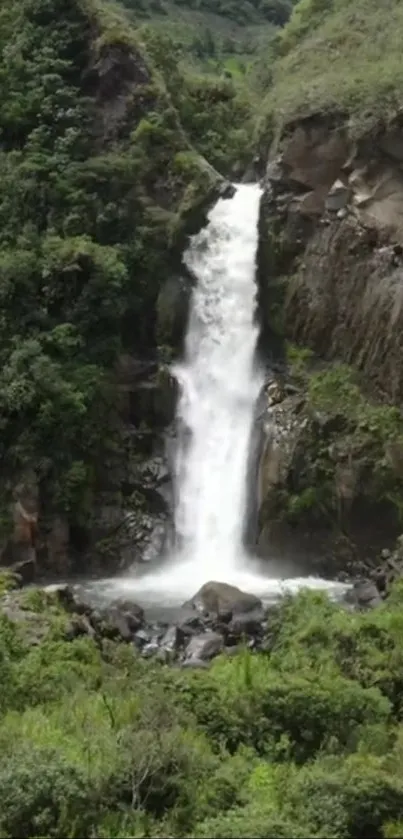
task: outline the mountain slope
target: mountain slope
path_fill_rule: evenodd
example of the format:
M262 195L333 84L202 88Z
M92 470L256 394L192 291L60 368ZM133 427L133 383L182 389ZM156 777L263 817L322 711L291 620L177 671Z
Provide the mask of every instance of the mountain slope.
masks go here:
M400 106L403 77L401 58L401 41L403 33L403 8L399 0L386 0L381 4L375 0L355 0L354 4L346 0L300 0L284 30L279 34L277 44L278 58L274 67L272 88L268 97L268 106L276 112L278 118L285 120L306 112L327 109L345 109L351 116L359 132L363 130L363 119L370 124L379 118L385 119Z
M95 496L108 454L116 450L114 413L116 402L115 364L122 352L156 358L156 302L162 283L180 259L179 245L188 220L200 225L205 204L212 200L221 182L217 173L193 151L161 78L122 11L96 0L24 0L17 4L2 4L0 15L0 290L1 308L0 367L1 457L2 461L1 514L5 540L12 524L8 505L19 479L29 471L33 512L51 521L53 512L86 529L96 507Z

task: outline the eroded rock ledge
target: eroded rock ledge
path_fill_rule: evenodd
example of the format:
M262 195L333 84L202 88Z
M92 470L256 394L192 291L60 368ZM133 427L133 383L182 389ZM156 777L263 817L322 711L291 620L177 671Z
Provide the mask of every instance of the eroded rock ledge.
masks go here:
M263 204L260 280L262 303L268 321L273 322L273 301L278 299L279 278L287 278L281 287L282 297L281 327L288 338L310 347L323 358L332 359L336 357L353 364L363 372L371 385L395 402L400 402L403 396L403 369L400 362L403 345L403 260L403 119L400 114L390 125L380 125L371 135L352 141L344 114L328 116L317 114L288 126L268 165L265 181L267 189Z

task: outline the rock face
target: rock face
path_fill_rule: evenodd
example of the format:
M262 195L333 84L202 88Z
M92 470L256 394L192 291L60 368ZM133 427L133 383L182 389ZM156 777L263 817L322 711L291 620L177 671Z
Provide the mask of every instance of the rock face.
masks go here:
M290 360L285 354L286 343L312 352L312 361L327 370L341 361L357 372L368 405L354 391L348 391L362 408L361 418L346 406L344 381L331 390L332 406L317 410L311 397L316 384L309 373L297 382L300 395L289 392L280 398L269 393L260 420L263 433L258 479L259 509L258 544L264 556L276 541L280 556L299 555L299 569L310 551L322 558L322 571L343 567L359 575L372 562L383 545L391 546L401 527L393 500L403 498L402 435L399 424L388 426L387 409L378 434L370 419L375 404L401 406L403 398L403 314L401 289L403 284L403 130L400 118L352 138L344 114L318 113L285 125L267 166L261 217L258 279L262 328L262 351L284 372L290 369Z
M285 128L277 157L268 164L266 177L267 193L263 203L262 244L260 280L264 321L274 317L270 309L278 277L289 276L282 287L283 328L287 337L300 344L310 347L324 359L339 358L358 367L371 384L398 402L403 398L403 376L400 361L403 348L403 313L400 290L403 279L403 269L401 241L403 234L403 129L398 122L382 127L357 141L350 138L342 116L311 116Z
M271 381L266 388L266 406L259 419L263 441L261 448L258 477L258 519L256 539L258 551L262 557L269 557L279 576L285 576L289 573L316 572L328 578L347 572L352 577L367 575L382 548L392 545L400 530L400 520L394 499L402 489L399 457L389 457L389 418L397 417L397 429L401 432L400 421L393 408L377 407L367 401L356 386L350 368L322 364L320 368L292 367L293 376L278 383ZM319 410L320 399L324 399L324 405Z

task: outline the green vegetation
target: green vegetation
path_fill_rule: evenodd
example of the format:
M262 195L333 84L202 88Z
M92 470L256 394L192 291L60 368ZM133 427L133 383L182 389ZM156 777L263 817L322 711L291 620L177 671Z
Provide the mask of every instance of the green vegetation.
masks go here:
M361 389L355 371L349 366L336 363L322 367L316 362L310 350L292 345L286 348L290 372L305 394L304 415L306 419L303 438L298 453L299 471L293 477L287 492L280 492L278 502L290 521L314 525L322 522L349 530L354 519L354 509L361 516L360 509L366 509L366 515L375 514L380 522L386 515L390 532L397 534L403 523L403 477L400 466L400 453L403 449L403 418L400 410L394 406L372 402Z
M178 15L182 9L187 13L194 12L221 17L228 21L243 25L254 23L270 22L281 27L288 19L296 0L217 0L177 0L140 0L136 3L132 0L124 0L126 7L133 10L136 16L155 17L159 15L166 17Z
M354 4L346 0L300 0L284 30L278 34L275 48L277 56L272 77L273 85L268 95L266 107L275 113L278 121L286 121L306 112L328 111L345 111L350 118L352 129L360 132L395 113L400 105L400 93L403 81L403 72L400 57L400 47L403 30L403 8L399 0L387 0L381 4L376 0L355 0Z
M177 163L192 151L158 71L140 54L135 32L120 11L92 0L24 0L17 4L3 4L0 13L0 176L0 294L1 304L0 381L2 493L5 497L16 473L29 467L34 468L48 515L54 510L65 511L72 521L88 522L99 475L99 464L117 448L114 438L115 395L112 372L115 361L121 351L155 355L154 305L168 266L174 259L171 248L186 221L191 203L200 209L218 177L194 152L191 169Z
M270 612L265 653L242 652L236 657L220 656L207 671L183 671L141 659L129 645L103 641L101 648L87 637L63 642L59 630L52 630L38 647L27 646L17 626L5 617L0 617L0 834L4 839L66 836L75 837L213 837L311 837L340 839L397 836L403 818L402 711L403 590L400 582L383 605L368 613L353 613L328 601L323 594L304 592L286 599Z
M165 79L170 95L180 117L181 123L194 147L214 166L224 174L230 173L235 168L240 174L252 158L250 143L250 136L253 131L256 104L255 97L248 89L245 83L236 78L198 73L181 62L184 50L176 46L172 39L150 27L145 27L141 32L148 51L156 65Z

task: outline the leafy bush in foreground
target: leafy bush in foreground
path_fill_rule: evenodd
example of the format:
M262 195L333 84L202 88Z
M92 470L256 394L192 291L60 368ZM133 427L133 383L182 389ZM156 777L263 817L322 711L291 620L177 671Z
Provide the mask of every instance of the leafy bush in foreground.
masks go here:
M2 618L0 626L1 699L0 710L0 835L27 837L84 836L119 837L231 837L310 837L341 839L396 836L403 817L403 727L400 721L401 586L397 584L388 602L367 614L352 613L329 601L325 595L309 592L286 598L271 612L267 634L267 653L253 654L246 650L234 658L220 657L208 671L186 672L140 659L130 646L106 642L100 650L90 638L68 642L51 638L32 648L12 623ZM45 610L41 618L51 620Z

